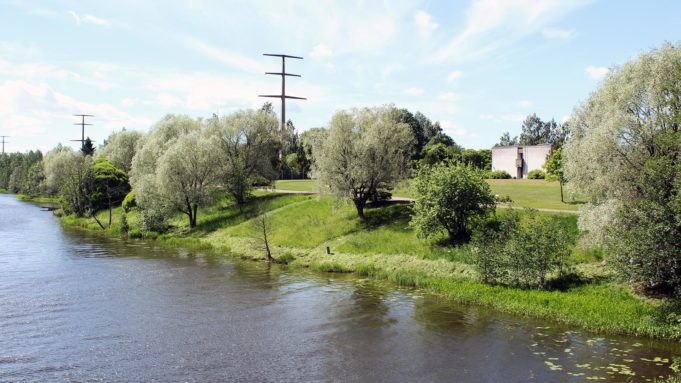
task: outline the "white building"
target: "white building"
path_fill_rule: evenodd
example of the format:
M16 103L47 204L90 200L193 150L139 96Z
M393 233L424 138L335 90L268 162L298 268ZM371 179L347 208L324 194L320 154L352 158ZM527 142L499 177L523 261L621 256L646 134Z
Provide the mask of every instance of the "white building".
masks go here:
M502 170L507 172L514 178L526 178L529 171L542 168L551 152L552 148L550 144L545 144L541 145L521 146L500 146L492 148L492 170Z

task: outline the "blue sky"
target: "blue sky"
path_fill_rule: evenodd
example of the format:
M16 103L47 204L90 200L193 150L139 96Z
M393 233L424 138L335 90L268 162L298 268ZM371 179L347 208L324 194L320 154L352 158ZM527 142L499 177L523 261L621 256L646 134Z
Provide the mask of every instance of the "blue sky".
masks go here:
M460 145L473 148L491 147L505 130L518 135L523 117L535 111L541 118L562 120L597 87L608 69L666 41L681 41L681 1L497 0L463 1L107 1L53 1L29 2L0 0L0 134L9 135L7 150L49 149L60 142L76 147L80 133L71 114L87 113L96 115L87 134L99 143L113 131L123 127L145 131L168 112L203 117L259 106L265 101L256 95L279 92L279 78L262 74L280 69L278 60L261 56L266 51L304 56L305 60L288 63L287 71L304 75L287 82L287 93L309 99L289 102L286 113L300 130L327 125L332 113L341 109L390 103L420 112L439 122Z

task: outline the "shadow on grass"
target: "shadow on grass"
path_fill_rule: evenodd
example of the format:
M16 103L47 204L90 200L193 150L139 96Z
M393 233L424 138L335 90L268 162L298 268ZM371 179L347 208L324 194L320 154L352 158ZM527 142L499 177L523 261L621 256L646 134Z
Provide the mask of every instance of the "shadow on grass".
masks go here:
M200 220L196 227L192 230L192 234L202 236L206 235L221 228L238 224L246 221L256 216L260 210L259 208L263 205L272 203L277 200L288 196L283 194L267 194L269 195L256 196L252 198L242 206L240 208L233 200L227 199L223 200L208 213L208 216ZM272 210L280 206L271 206Z

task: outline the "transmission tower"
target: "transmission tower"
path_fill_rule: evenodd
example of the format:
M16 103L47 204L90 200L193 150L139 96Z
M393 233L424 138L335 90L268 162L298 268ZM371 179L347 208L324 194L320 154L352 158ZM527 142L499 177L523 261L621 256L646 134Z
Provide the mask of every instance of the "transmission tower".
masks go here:
M94 124L84 122L86 117L94 117L93 115L81 114L75 114L72 116L81 117L81 122L77 123L74 123L74 125L80 125L81 127L81 139L70 140L77 142L81 142L81 149L84 145L86 140L85 133L85 127L86 125L90 126Z
M5 144L10 142L5 141L5 138L7 138L11 136L1 135L0 138L2 146L2 154L6 153L5 152Z
M281 57L282 68L280 72L266 72L266 74L271 75L277 75L281 76L281 94L277 95L259 95L259 97L278 98L281 100L281 115L280 128L283 132L285 127L286 121L286 99L293 99L306 100L306 98L286 95L285 87L286 83L286 76L301 77L301 75L296 74L286 73L285 67L286 58L297 59L303 59L303 57L294 56L282 54L267 54L267 53L263 56Z

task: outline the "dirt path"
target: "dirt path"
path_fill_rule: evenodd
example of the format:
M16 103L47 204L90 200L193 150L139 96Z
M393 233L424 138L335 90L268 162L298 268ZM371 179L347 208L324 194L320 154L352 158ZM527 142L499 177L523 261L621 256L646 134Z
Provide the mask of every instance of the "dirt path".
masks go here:
M307 191L302 191L279 189L269 189L263 188L262 191L278 193L287 194L298 194L311 195L318 194L317 192ZM559 213L572 214L579 214L579 212L574 210L567 210L544 208L534 208L534 210L541 212ZM415 200L413 198L403 197L399 197L393 196L390 201L403 202L412 202ZM520 207L515 207L507 205L497 205L497 208L510 209Z

